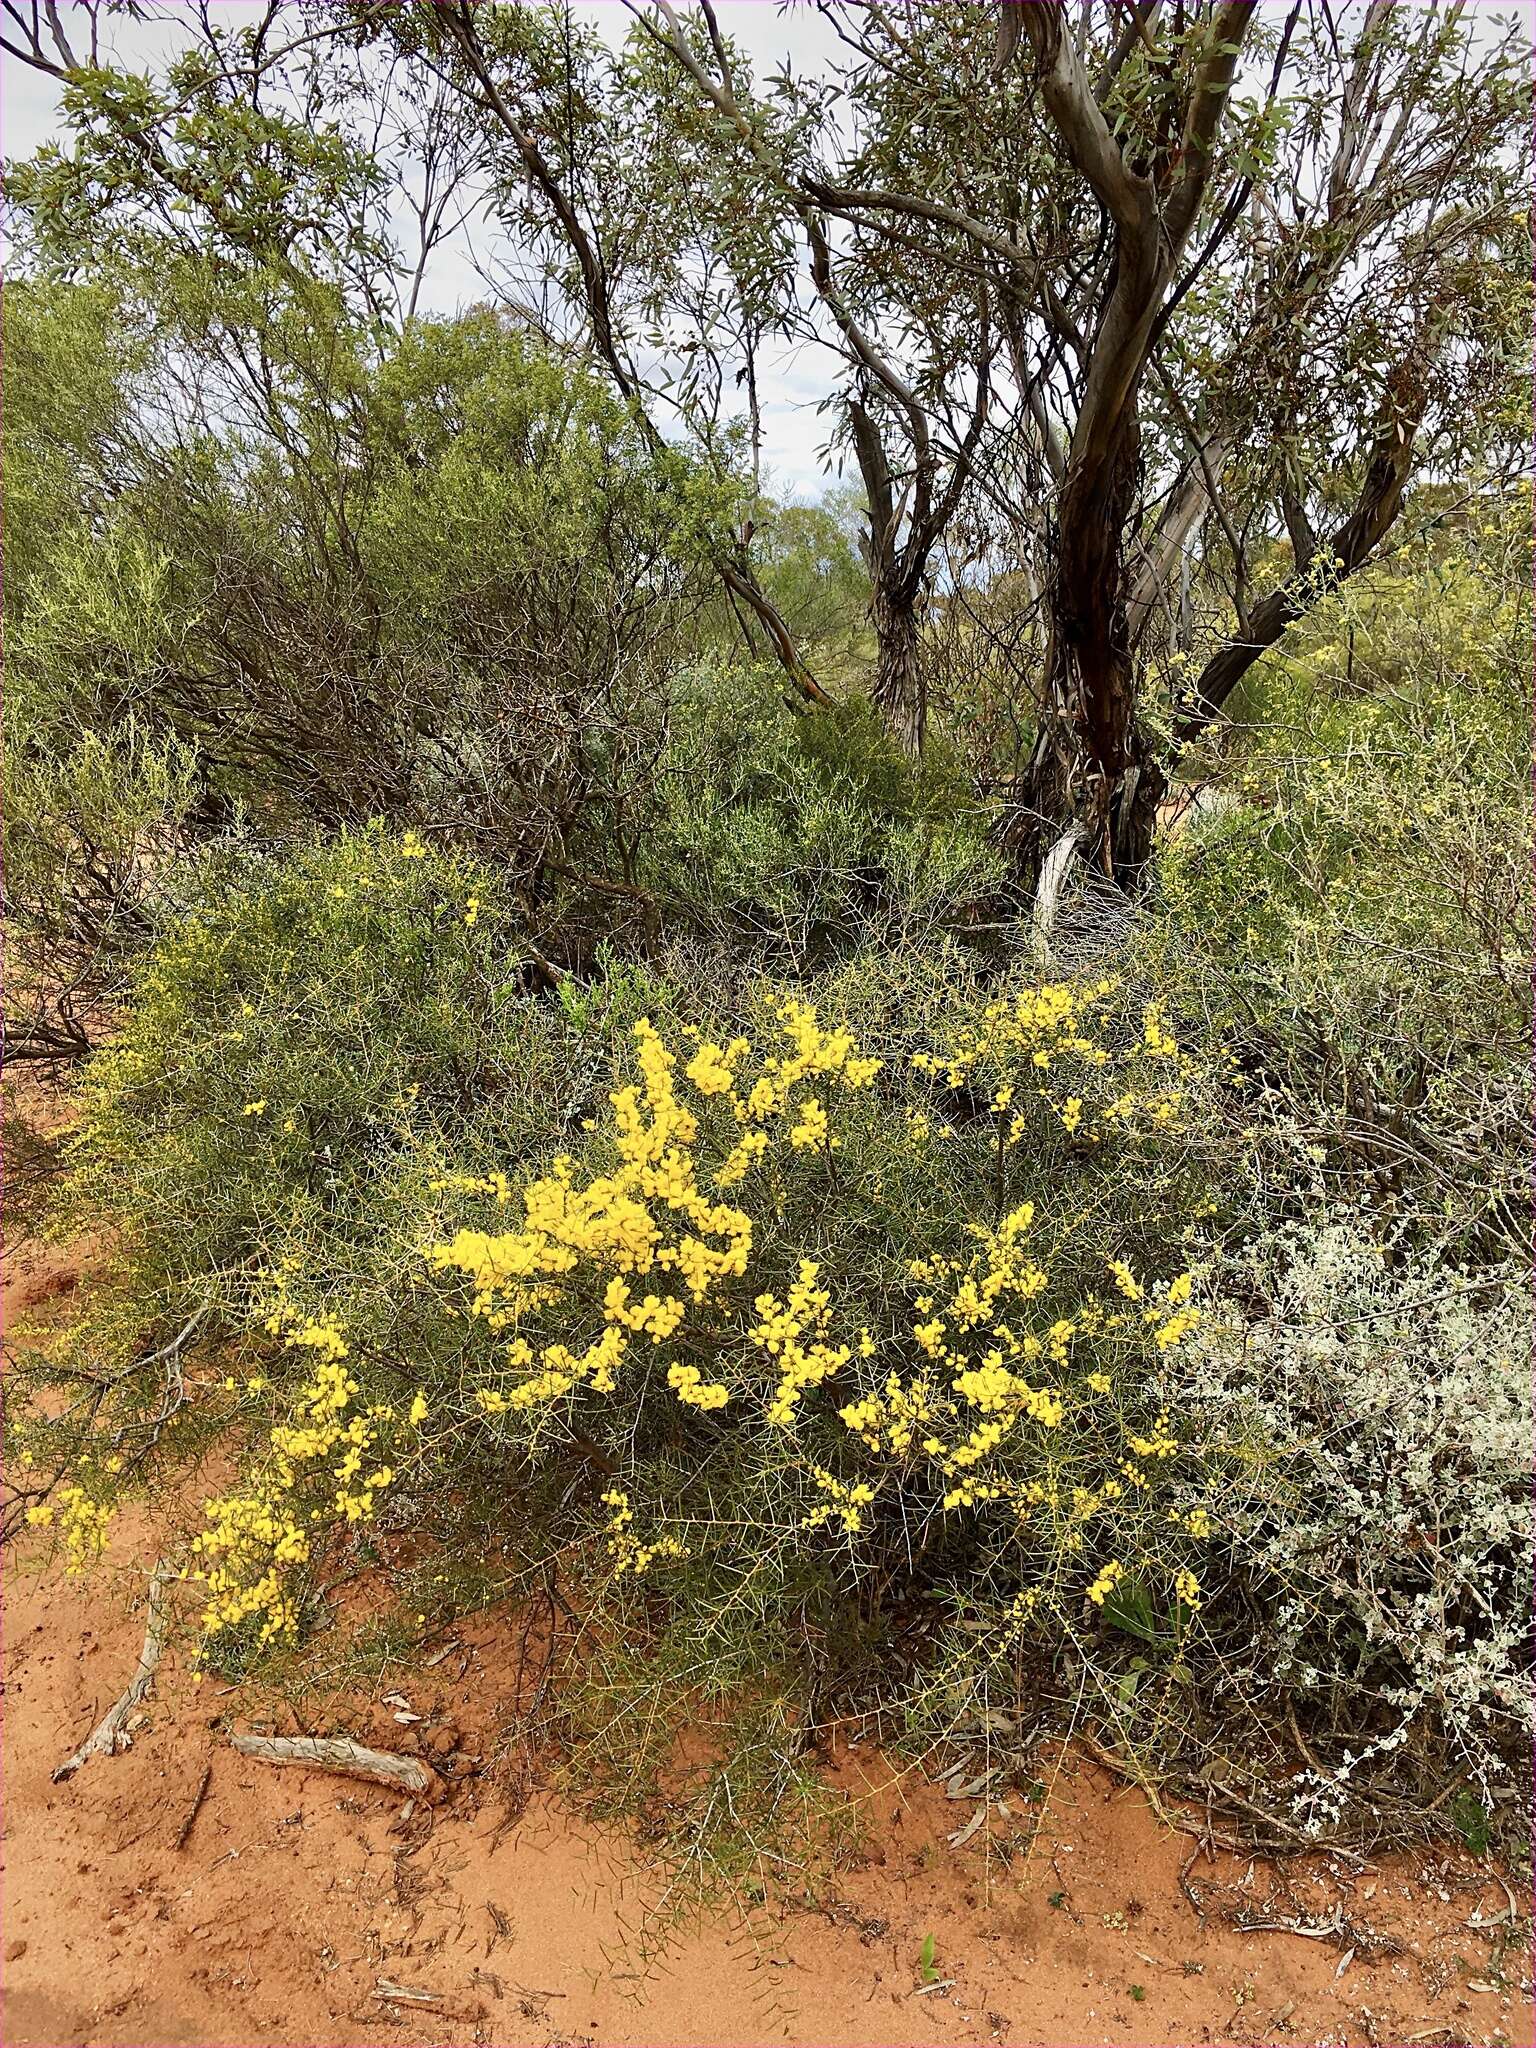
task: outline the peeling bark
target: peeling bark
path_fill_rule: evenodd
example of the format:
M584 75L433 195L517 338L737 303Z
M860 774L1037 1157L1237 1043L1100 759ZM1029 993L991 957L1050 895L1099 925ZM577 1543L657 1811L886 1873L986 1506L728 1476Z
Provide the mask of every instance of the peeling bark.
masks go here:
M434 1801L442 1795L443 1784L432 1768L417 1758L371 1749L345 1738L280 1737L232 1735L231 1744L240 1754L275 1765L314 1769L363 1778Z

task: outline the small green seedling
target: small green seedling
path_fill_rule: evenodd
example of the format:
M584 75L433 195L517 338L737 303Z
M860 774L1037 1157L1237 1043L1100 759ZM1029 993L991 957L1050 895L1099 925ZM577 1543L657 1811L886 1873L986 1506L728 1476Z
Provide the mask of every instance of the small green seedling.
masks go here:
M930 1932L924 1938L920 1949L919 1968L921 1983L930 1984L938 1981L939 1973L935 1965L935 1936Z
M1139 2003L1145 2000L1147 1994L1145 1987L1139 1984L1131 1984L1129 1988L1129 1995L1132 2000Z
M1065 1907L1066 1895L1065 1890L1058 1890L1049 1894L1047 1902L1051 1908L1059 1910Z
M1476 1797L1469 1792L1464 1791L1451 1803L1450 1816L1467 1849L1475 1856L1485 1855L1490 1845L1490 1830L1491 1816Z

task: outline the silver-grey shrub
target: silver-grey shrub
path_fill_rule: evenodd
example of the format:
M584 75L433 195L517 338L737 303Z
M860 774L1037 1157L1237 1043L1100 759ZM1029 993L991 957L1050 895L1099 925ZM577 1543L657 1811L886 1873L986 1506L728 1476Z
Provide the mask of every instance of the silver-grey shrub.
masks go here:
M1214 1278L1199 1341L1181 1348L1167 1368L1168 1403L1225 1452L1231 1476L1217 1541L1262 1623L1243 1663L1301 1710L1320 1769L1298 1779L1297 1816L1323 1826L1395 1750L1394 1771L1415 1765L1443 1787L1461 1776L1487 1801L1508 1786L1516 1757L1528 1758L1535 1696L1531 1667L1532 1300L1528 1277L1512 1266L1473 1275L1373 1241L1361 1219L1325 1214L1262 1239Z

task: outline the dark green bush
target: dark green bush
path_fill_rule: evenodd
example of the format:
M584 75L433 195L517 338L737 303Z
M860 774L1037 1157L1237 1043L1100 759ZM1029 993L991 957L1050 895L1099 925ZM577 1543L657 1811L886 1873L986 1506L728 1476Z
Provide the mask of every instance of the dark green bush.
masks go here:
M910 946L946 926L962 927L1004 888L1007 871L990 835L990 816L976 798L958 762L936 744L917 765L893 742L866 701L857 699L813 716L788 717L772 679L759 672L700 668L679 679L666 751L660 756L655 809L643 842L641 872L680 925L704 929L785 971L818 971L858 946Z

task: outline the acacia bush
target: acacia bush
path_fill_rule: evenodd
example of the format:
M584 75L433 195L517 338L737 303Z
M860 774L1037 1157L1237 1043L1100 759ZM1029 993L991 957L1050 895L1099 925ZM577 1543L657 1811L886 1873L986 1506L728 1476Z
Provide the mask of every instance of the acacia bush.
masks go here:
M1133 989L1014 978L981 997L960 961L926 1007L858 972L868 1044L807 994L735 980L718 991L730 1028L683 1021L701 995L621 963L592 987L530 990L515 919L481 870L419 841L371 831L257 870L171 933L152 954L123 1030L87 1075L61 1229L85 1213L118 1233L118 1282L60 1348L22 1356L20 1384L40 1397L14 1418L33 1520L54 1518L83 1562L126 1480L170 1478L180 1456L233 1429L246 1454L183 1563L204 1576L203 1645L228 1666L312 1629L318 1565L341 1542L430 1524L447 1503L514 1523L522 1571L558 1562L600 1612L609 1600L631 1637L659 1600L693 1645L718 1645L717 1688L780 1660L802 1702L879 1692L894 1615L914 1596L1034 1634L1145 1613L1180 1635L1198 1612L1207 1514L1167 1508L1168 1479L1187 1446L1151 1391L1155 1362L1194 1328L1188 1264L1209 1203L1187 1126L1210 1076Z
M116 1256L94 1289L92 1309L60 1347L20 1347L12 1410L28 1410L30 1476L23 1497L91 1449L76 1437L100 1435L130 1475L148 1477L181 1440L200 1444L219 1426L222 1403L199 1404L182 1370L183 1347L241 1324L249 1298L251 1266L275 1233L299 1230L340 1247L364 1241L388 1164L406 1155L412 1131L444 1118L509 1068L537 1089L544 1071L516 1039L515 1020L525 1013L526 960L497 882L467 857L444 854L413 834L399 839L368 831L276 858L246 852L207 877L204 892L138 961L129 1003L112 1038L86 1070L47 1214L54 1232L106 1231ZM142 1367L179 1330L180 1342Z
M1520 829L1483 765L1513 716L1502 682L1522 627L1515 599L1428 670L1318 697L1327 641L1272 678L1321 723L1310 746L1251 734L1230 800L1171 846L1152 902L1112 964L1065 979L1027 963L993 839L941 751L915 772L860 709L793 721L748 672L711 664L675 679L618 912L595 911L575 975L547 954L562 908L458 833L375 824L278 846L260 828L124 868L156 881L114 1037L85 1068L53 1229L107 1231L115 1259L63 1336L19 1344L10 1403L12 1520L29 1515L84 1569L126 1495L148 1488L188 1587L184 1618L206 1666L303 1678L330 1628L327 1584L352 1559L382 1570L396 1656L469 1601L561 1598L584 1618L552 1709L574 1781L719 1878L742 1874L743 1843L822 1821L807 1744L828 1714L871 1709L915 1746L1089 1717L1154 1775L1243 1756L1283 1838L1503 1823L1528 1722L1518 1373L1502 1372L1521 1298L1507 1260L1520 1078L1507 956L1524 904L1507 864ZM671 1738L680 1701L720 1730L708 1766L680 1802ZM1368 609L1340 615L1361 678L1387 632ZM180 1474L216 1444L227 1476L189 1504ZM1393 816L1415 828L1394 865L1369 857Z
M1511 508L1479 508L1462 516L1435 547L1349 585L1329 600L1294 648L1264 664L1218 780L1219 801L1170 842L1159 868L1155 909L1134 938L1146 973L1164 989L1175 1012L1232 1047L1253 1079L1242 1118L1269 1131L1267 1175L1283 1201L1290 1187L1350 1205L1367 1195L1389 1228L1495 1263L1527 1244L1532 843L1529 778L1530 537Z
M186 825L197 798L198 777L192 752L173 739L156 742L138 720L126 719L111 733L30 729L23 711L12 727L15 744L8 761L3 895L7 938L5 1041L7 1058L64 1063L89 1053L107 1018L126 993L135 961L153 937L203 888L211 849L196 844Z
M585 881L623 883L660 748L680 632L701 606L700 539L735 503L678 452L651 447L623 407L586 376L486 309L384 335L330 287L268 270L237 274L181 258L151 276L132 270L90 287L26 279L7 297L7 489L22 526L15 591L7 590L9 668L24 686L7 716L22 758L81 730L184 750L202 823L227 831L236 805L261 840L358 827L374 816L432 828L497 863L570 952L595 942L583 912ZM76 349L103 360L70 403L56 396Z
M54 1229L108 1228L115 1264L64 1338L20 1348L11 1410L13 1510L55 1530L75 1568L94 1557L127 1490L150 1489L191 1595L185 1612L202 1660L228 1672L305 1668L328 1617L325 1584L354 1552L382 1566L397 1603L396 1653L467 1601L560 1593L587 1621L558 1709L580 1783L632 1812L666 1782L677 1699L725 1720L717 1766L766 1831L813 1800L802 1745L827 1712L877 1707L922 1747L1018 1714L1025 1670L1044 1726L1071 1692L1162 1767L1292 1710L1341 1777L1295 1824L1368 1825L1348 1789L1349 1757L1391 1758L1391 1728L1364 1726L1362 1690L1397 1700L1421 1782L1467 1767L1491 1813L1526 1701L1514 1612L1512 1377L1490 1428L1462 1437L1440 1390L1460 1384L1495 1324L1439 1326L1407 1363L1415 1290L1432 1285L1434 1251L1370 1256L1380 1339L1344 1340L1307 1383L1287 1358L1311 1357L1326 1234L1272 1241L1274 1150L1242 1066L1189 1033L1139 969L1062 980L997 966L950 936L856 950L792 985L712 937L575 980L547 968L502 877L464 853L377 826L289 852L234 860L150 951L115 1039L87 1067ZM1467 1509L1443 1576L1413 1584L1425 1515L1453 1469ZM177 1475L216 1442L229 1477L190 1514ZM1389 1510L1342 1473L1367 1444L1397 1489ZM665 1825L696 1848L716 1787ZM1407 1371L1428 1389L1422 1413L1391 1395ZM1445 1618L1440 1647L1419 1638L1427 1599ZM1365 1286L1352 1250L1338 1285Z

